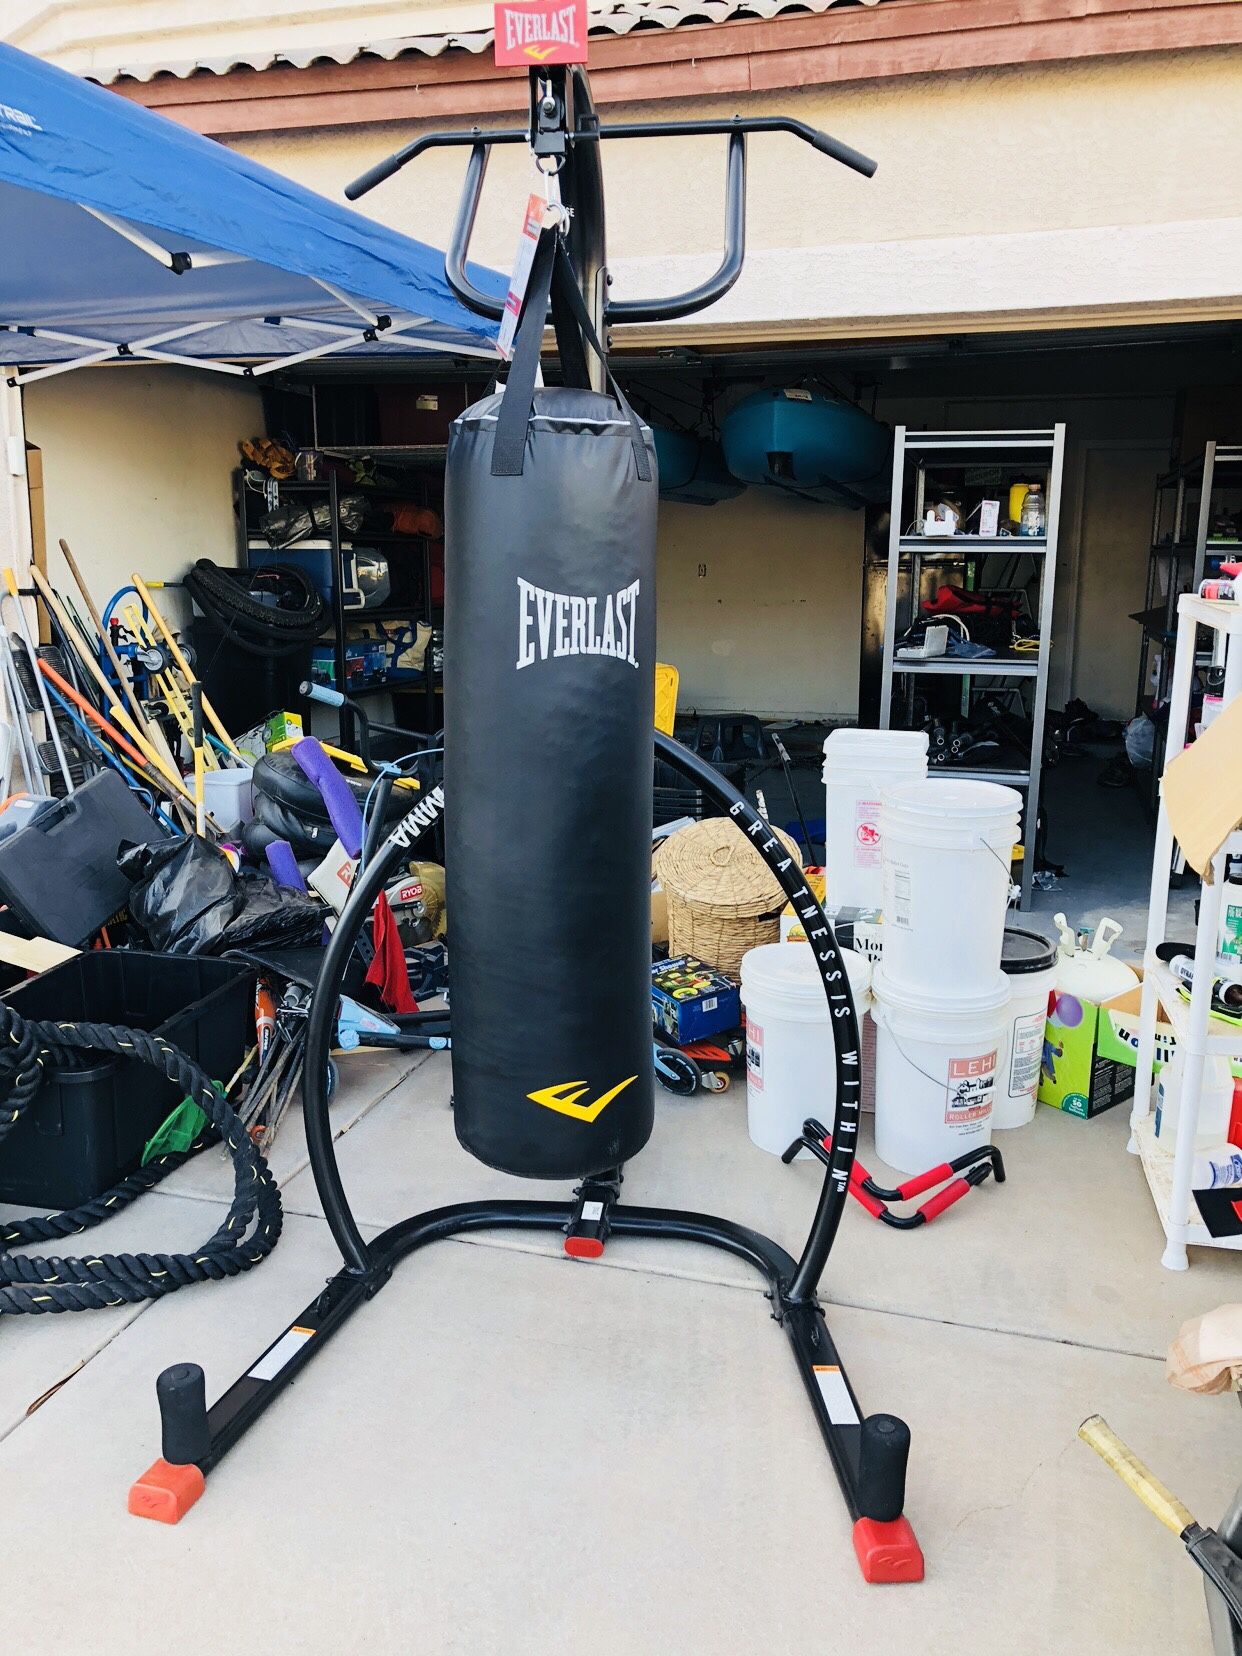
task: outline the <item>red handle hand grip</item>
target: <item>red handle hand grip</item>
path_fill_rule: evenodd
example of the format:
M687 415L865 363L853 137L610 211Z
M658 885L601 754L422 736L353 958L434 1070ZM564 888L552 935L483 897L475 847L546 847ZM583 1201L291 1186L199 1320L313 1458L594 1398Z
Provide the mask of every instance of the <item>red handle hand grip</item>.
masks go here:
M901 1200L909 1200L941 1184L952 1177L954 1170L949 1164L945 1163L916 1176L897 1187Z
M925 1222L929 1223L941 1213L958 1201L972 1189L971 1185L964 1179L958 1178L930 1197L920 1210Z

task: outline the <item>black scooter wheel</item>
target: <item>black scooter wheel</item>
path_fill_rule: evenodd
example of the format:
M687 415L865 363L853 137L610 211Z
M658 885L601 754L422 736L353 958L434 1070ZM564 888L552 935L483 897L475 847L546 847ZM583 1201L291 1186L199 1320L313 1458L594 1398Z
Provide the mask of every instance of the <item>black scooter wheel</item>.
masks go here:
M678 1096L687 1097L693 1096L700 1084L701 1072L695 1060L684 1053L673 1048L660 1048L654 1054L655 1076L662 1087Z

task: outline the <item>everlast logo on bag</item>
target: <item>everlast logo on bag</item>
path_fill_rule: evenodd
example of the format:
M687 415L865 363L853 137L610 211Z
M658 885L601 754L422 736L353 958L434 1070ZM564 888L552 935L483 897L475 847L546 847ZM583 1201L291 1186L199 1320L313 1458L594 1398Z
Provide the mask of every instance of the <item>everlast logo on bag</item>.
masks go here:
M635 668L639 665L634 653L636 612L640 583L638 579L619 591L598 597L556 592L517 578L519 597L517 670L545 659L580 655L609 656L625 661Z
M553 0L539 0L534 4L512 4L502 1L494 7L495 39L495 63L501 66L534 62L540 64L586 62L587 17L585 0L570 0L567 4Z

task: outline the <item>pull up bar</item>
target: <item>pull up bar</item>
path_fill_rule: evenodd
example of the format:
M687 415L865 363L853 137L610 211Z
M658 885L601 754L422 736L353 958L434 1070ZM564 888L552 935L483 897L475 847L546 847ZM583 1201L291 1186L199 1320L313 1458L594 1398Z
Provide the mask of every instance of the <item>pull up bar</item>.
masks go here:
M691 290L665 299L607 301L604 314L605 323L632 323L670 320L698 312L722 297L738 280L745 257L746 163L745 140L750 133L782 132L801 139L820 153L869 178L875 174L877 163L857 150L793 117L764 116L599 125L593 118L564 132L562 142L568 153L582 146L597 146L599 140L722 135L727 138L724 246L721 261L713 275ZM345 197L355 201L430 149L468 146L471 151L456 220L445 258L447 280L462 303L474 313L498 321L503 315L503 302L477 289L467 273L467 257L491 150L495 145L526 144L532 140L528 129L505 129L488 132L476 126L470 130L426 134L403 146L346 186Z

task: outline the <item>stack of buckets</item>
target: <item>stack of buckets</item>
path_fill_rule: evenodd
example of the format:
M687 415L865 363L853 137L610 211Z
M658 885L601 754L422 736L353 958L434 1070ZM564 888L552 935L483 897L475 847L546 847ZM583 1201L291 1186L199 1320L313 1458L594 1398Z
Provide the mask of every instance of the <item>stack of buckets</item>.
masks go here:
M826 833L826 901L831 908L882 909L883 956L872 972L863 956L843 951L860 1019L869 1007L874 1026L875 1144L882 1161L903 1173L920 1173L989 1142L993 1127L1017 1127L1033 1117L1047 997L1055 974L1051 947L1034 934L1006 930L1012 853L1018 839L1021 796L1009 787L948 776L928 778L926 733L841 729L825 741ZM835 1053L817 968L808 946L782 943L749 950L741 964L742 996L747 1018L748 1116L752 1140L777 1155L796 1139L806 1115L831 1120L835 1103Z
M879 1158L902 1172L920 1172L990 1142L994 1106L1004 1091L1010 1028L1011 981L1001 969L1013 849L1018 839L1021 798L1014 790L988 782L927 777L884 790L880 814L884 954L872 980L873 1016L877 1026L875 1142Z

